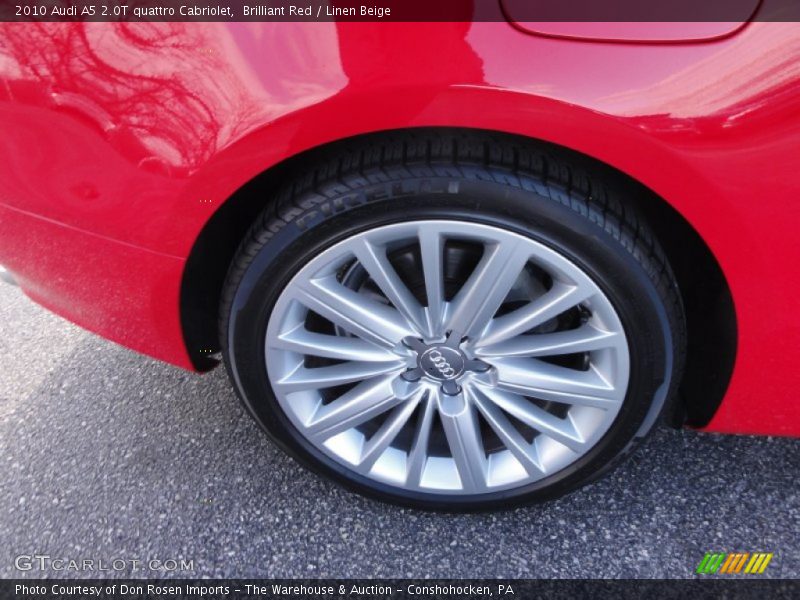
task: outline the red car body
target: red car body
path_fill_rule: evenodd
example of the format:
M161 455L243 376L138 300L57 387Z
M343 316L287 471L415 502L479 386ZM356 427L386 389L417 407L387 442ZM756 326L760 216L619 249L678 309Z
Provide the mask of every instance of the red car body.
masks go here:
M295 156L348 137L386 130L422 127L460 127L500 131L559 144L615 168L653 191L693 227L718 263L735 306L736 360L724 399L704 428L719 432L800 435L799 368L800 328L794 314L800 295L797 267L800 262L800 30L793 23L751 23L703 38L694 28L683 38L676 23L665 40L620 39L619 29L602 40L596 24L575 25L569 35L541 35L509 22L472 23L7 23L0 25L0 259L31 298L81 326L135 350L188 369L202 368L205 348L186 333L186 271L202 240L207 254L213 254L214 240L202 236L243 186Z

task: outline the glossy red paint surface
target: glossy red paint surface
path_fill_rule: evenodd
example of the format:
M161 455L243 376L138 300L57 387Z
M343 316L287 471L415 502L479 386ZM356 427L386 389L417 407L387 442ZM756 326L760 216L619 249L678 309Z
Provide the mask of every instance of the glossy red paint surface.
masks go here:
M697 44L624 44L581 42L527 35L506 22L440 24L303 23L1 24L0 38L0 262L17 275L24 290L50 309L116 342L190 369L180 325L179 296L182 267L204 225L237 188L264 170L297 153L348 136L379 130L423 126L454 126L493 129L551 141L588 154L631 175L663 197L691 223L714 252L728 280L736 306L739 334L737 363L728 394L708 429L716 431L800 435L800 370L796 366L800 329L795 318L800 287L796 274L800 258L800 167L800 30L793 23L752 23L725 39Z

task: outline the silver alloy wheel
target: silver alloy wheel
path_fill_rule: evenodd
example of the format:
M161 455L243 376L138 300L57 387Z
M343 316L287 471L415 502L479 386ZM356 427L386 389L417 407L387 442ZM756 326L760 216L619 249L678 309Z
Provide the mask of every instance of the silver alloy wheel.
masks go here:
M591 278L573 262L540 242L497 227L455 220L423 220L383 226L358 233L330 247L301 268L279 296L268 323L265 342L267 374L278 402L299 432L317 449L362 476L410 491L438 494L484 494L524 486L556 473L585 455L610 428L621 408L628 387L630 361L628 345L621 321L608 298ZM452 266L461 248L477 249L472 264Z

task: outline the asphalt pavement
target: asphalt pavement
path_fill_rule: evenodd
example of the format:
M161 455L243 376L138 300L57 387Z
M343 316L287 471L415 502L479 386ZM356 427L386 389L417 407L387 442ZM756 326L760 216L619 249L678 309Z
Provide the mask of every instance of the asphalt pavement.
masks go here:
M0 285L0 577L82 577L99 573L73 570L69 561L91 560L103 576L269 577L690 577L706 552L775 552L764 577L800 577L799 440L764 437L724 436L661 429L626 464L598 483L548 504L492 514L446 515L403 509L358 497L308 472L272 445L242 409L222 369L200 376L151 360L89 334L36 306L15 287Z

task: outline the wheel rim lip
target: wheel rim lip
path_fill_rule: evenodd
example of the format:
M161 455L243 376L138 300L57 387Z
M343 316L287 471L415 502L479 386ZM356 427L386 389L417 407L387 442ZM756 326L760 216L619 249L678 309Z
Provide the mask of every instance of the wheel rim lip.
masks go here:
M355 476L396 487L406 492L439 495L486 496L531 485L552 476L584 458L610 429L622 407L630 378L630 353L625 330L612 302L597 282L576 262L544 242L504 227L459 219L430 218L413 220L365 229L339 240L306 263L293 275L276 301L269 319L264 343L266 368L270 385L281 409L306 443L344 467ZM545 439L541 450L548 467L540 476L528 476L507 481L487 475L487 488L476 495L474 490L461 489L445 477L437 482L437 470L428 465L428 477L423 477L418 485L408 486L390 472L373 469L368 473L357 472L350 457L332 445L319 443L306 435L307 423L294 408L290 398L276 387L276 373L283 373L281 350L271 347L270 340L281 331L283 318L296 300L288 293L298 281L310 272L320 273L342 257L355 240L378 237L383 241L409 239L424 226L439 226L451 237L487 242L497 241L497 236L521 240L533 251L531 261L551 272L571 275L590 282L595 291L589 302L594 313L601 312L605 323L622 335L622 343L614 347L619 401L616 407L603 411L603 418L598 420L598 413L588 407L571 405L567 416L581 427L586 449L578 453L565 452L565 447L550 438ZM479 375L470 372L458 375L479 389L484 382ZM426 390L432 390L442 382L424 379L419 385ZM484 357L480 349L470 345L467 351L468 357ZM509 458L496 453L487 459L495 458L497 462ZM399 363L394 378L406 368ZM430 462L444 457L427 457Z

